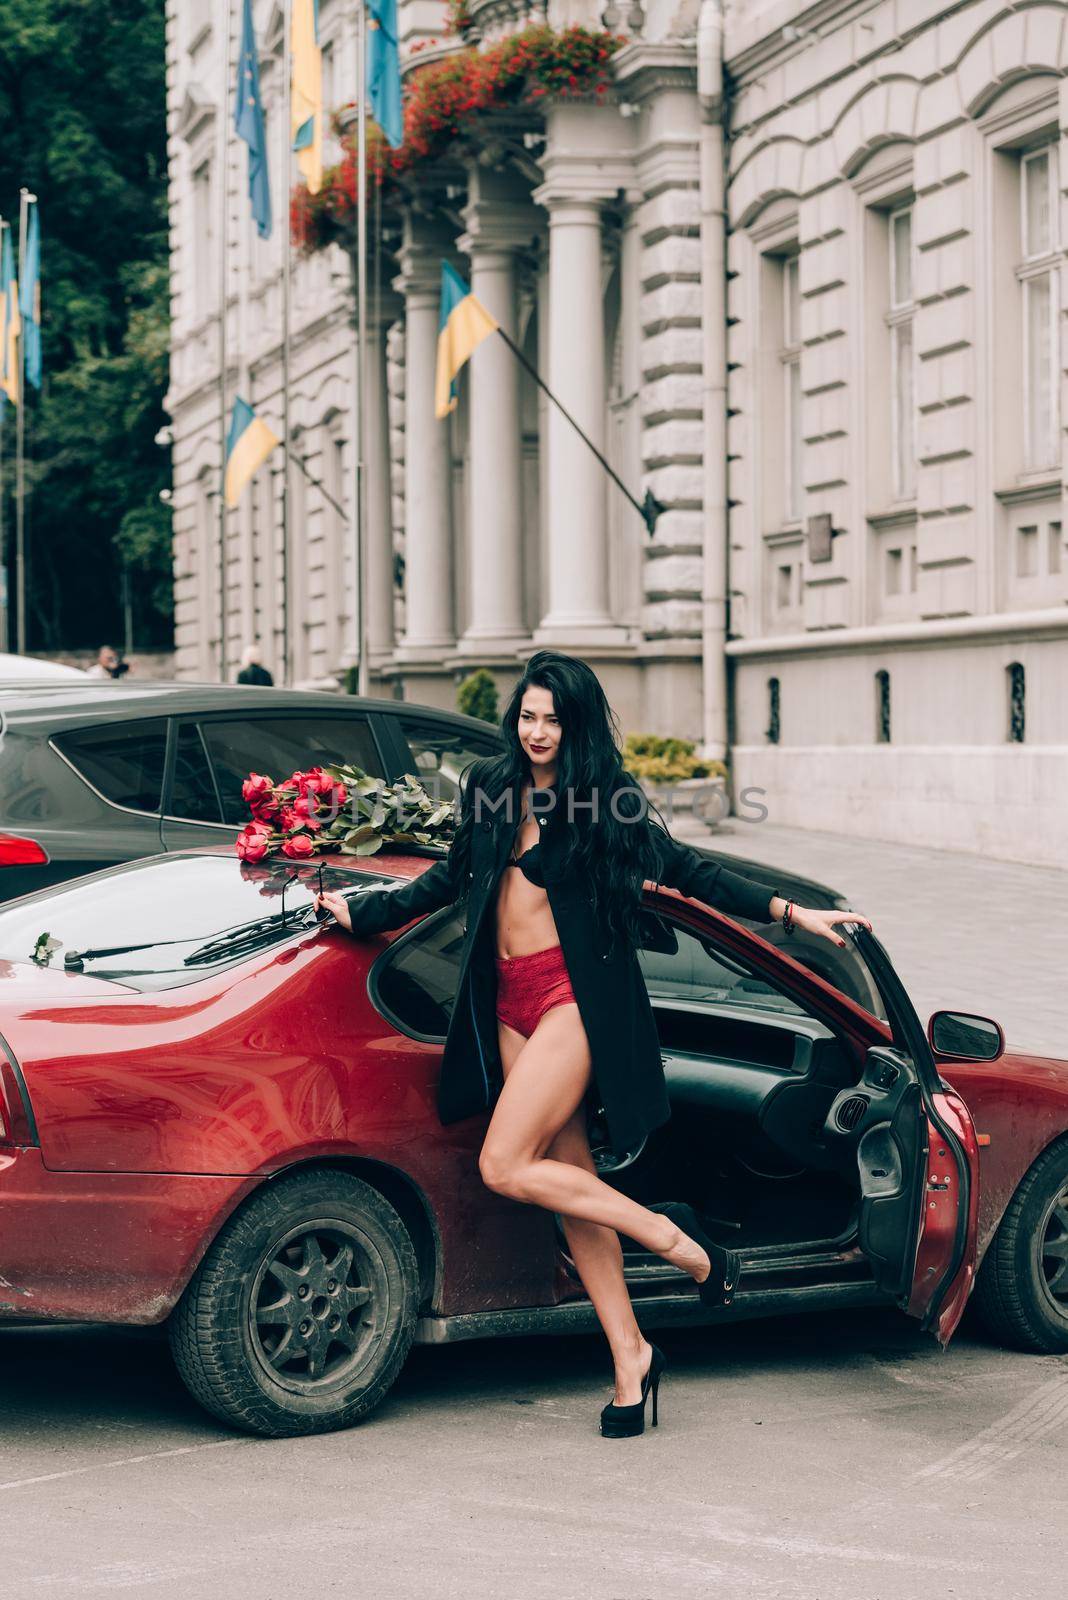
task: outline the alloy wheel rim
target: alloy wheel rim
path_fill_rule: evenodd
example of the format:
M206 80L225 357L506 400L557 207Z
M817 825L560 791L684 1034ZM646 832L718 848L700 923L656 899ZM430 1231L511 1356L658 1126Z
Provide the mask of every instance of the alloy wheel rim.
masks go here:
M1039 1280L1050 1306L1062 1318L1068 1320L1068 1184L1050 1202L1038 1234L1038 1256Z
M256 1359L272 1382L299 1395L316 1395L347 1385L367 1364L384 1331L388 1293L385 1265L367 1237L354 1225L337 1218L317 1218L302 1222L272 1243L257 1269L250 1296L248 1314L249 1337Z

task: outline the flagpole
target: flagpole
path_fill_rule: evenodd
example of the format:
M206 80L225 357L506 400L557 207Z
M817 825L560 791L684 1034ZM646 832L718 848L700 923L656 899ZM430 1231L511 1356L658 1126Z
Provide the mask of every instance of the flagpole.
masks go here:
M24 654L26 647L25 523L25 425L26 385L24 379L24 361L25 335L20 332L16 362L18 397L16 425L16 560L17 654ZM29 202L36 198L23 186L20 194L18 273L21 273L25 259L26 236Z
M283 130L283 147L284 151L282 192L285 199L283 234L282 326L281 372L282 376L282 429L283 451L281 509L282 672L283 683L288 686L290 678L289 506L290 386L289 366L290 358L291 247L289 217L293 135L292 126L292 0L285 0L283 60L285 71Z
M355 610L358 695L367 696L369 692L369 666L367 658L366 596L365 385L367 262L366 215L366 0L359 0L356 45L357 104L356 177L357 208L356 333L356 362L354 408L355 497Z
M218 356L219 362L219 434L220 468L218 507L219 652L218 657L220 682L228 681L227 606L228 553L227 548L228 529L225 484L228 423L227 410L227 379L228 357L227 327L228 181L228 136L229 84L231 69L231 0L223 0L223 80L222 84L219 174L219 227L220 231Z

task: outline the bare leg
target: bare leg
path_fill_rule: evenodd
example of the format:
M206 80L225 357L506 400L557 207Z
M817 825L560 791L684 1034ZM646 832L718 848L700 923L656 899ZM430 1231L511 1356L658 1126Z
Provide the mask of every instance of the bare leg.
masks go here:
M582 1103L591 1072L589 1045L576 1004L567 1004L548 1011L512 1061L489 1125L480 1156L480 1171L487 1186L510 1197L622 1232L703 1282L711 1269L707 1253L666 1217L651 1211L611 1188L589 1170L548 1156L549 1146Z
M615 1403L621 1405L637 1403L641 1395L641 1384L651 1360L651 1349L637 1325L623 1271L623 1256L617 1232L610 1227L565 1215L561 1219L570 1253L608 1341L615 1373ZM580 1105L551 1142L546 1153L552 1158L597 1174L587 1139L584 1110ZM505 1079L527 1040L523 1034L498 1021L498 1033Z

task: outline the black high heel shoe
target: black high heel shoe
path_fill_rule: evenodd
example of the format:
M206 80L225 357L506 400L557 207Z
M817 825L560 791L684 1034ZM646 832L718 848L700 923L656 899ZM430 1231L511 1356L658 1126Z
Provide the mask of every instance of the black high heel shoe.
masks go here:
M716 1244L703 1230L693 1209L688 1203L674 1202L658 1209L704 1249L709 1257L711 1268L708 1277L697 1285L702 1304L713 1307L731 1305L741 1277L741 1259L739 1253Z
M639 1435L644 1432L645 1404L650 1392L652 1397L651 1426L656 1427L658 1423L658 1390L661 1377L667 1365L664 1355L655 1345L651 1345L650 1365L642 1381L640 1402L625 1406L618 1406L611 1402L602 1409L600 1420L600 1433L606 1437L626 1437Z

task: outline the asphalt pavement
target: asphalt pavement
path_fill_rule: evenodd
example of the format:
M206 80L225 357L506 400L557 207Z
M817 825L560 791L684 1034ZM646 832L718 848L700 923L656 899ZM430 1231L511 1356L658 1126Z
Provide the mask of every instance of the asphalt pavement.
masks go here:
M596 1414L610 1393L602 1344L585 1335L417 1350L390 1397L368 1422L347 1432L294 1441L255 1440L227 1433L199 1412L173 1373L165 1344L150 1335L86 1330L10 1331L1 1334L0 1589L8 1600L87 1595L203 1600L279 1600L290 1594L483 1600L749 1600L913 1600L933 1594L970 1600L1062 1600L1068 1556L1068 1481L1063 1470L1068 1414L1068 1359L1011 1355L965 1333L943 1354L896 1313L868 1312L666 1333L658 1339L671 1364L661 1389L661 1426L634 1440L602 1440Z
M995 1017L1003 1026L1009 1048L1068 1057L1068 872L974 855L856 838L729 817L714 830L679 813L671 830L682 840L795 871L844 892L851 908L865 914L888 951L924 1022L935 1008L955 1008Z
M201 1412L181 1386L159 1333L78 1328L0 1329L0 1592L6 1600L57 1600L71 1594L193 1600L280 1600L291 1595L486 1600L913 1600L930 1595L975 1600L1063 1600L1068 1559L1068 1358L1025 1356L992 1345L970 1317L946 1353L894 1311L784 1319L657 1335L671 1365L661 1391L661 1426L634 1440L602 1440L596 1414L611 1394L604 1344L588 1335L416 1349L393 1392L370 1420L347 1433L272 1442L231 1434ZM679 835L783 864L835 884L874 922L925 1017L935 1005L968 1006L1001 1019L1012 1045L1068 1056L1063 974L1068 966L1068 873L759 825L726 823L717 834L677 825Z

